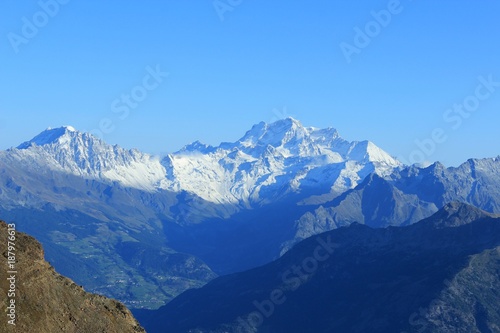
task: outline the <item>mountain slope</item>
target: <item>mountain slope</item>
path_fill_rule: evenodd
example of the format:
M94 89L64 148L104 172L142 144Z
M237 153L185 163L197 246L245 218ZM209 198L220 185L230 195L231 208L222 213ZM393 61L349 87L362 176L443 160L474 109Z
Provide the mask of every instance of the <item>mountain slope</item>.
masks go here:
M405 167L368 141L349 142L341 138L336 130L305 127L296 120L289 118L270 124L261 123L254 126L239 140L214 147L196 142L162 159L134 150L126 150L69 127L50 129L15 148L0 152L0 215L11 221L16 221L20 229L37 237L44 245L48 257L57 269L88 289L120 300L130 307L156 308L188 288L199 287L216 276L244 270L267 263L283 254L299 241L311 236L356 222L373 227L409 225L431 215L448 202L457 200L473 204L492 213L500 213L500 159L471 160L458 168L446 168L438 164L425 168ZM99 274L104 268L108 274Z
M414 166L396 169L388 176L383 177L373 174L369 176L355 188L348 190L336 198L321 205L311 205L310 210L295 221L295 237L283 246L282 252L286 251L293 244L312 235L355 222L361 223L373 227L382 227L402 225L409 225L431 215L446 204L453 201L465 202L492 213L500 213L500 158L488 158L484 159L471 159L456 168L452 167L446 168L438 162L426 168L421 168Z
M99 332L119 333L126 332L145 332L123 304L105 297L86 292L72 281L58 274L50 264L44 260L44 254L41 245L33 238L23 233L17 232L14 239L15 249L11 252L15 252L15 288L11 285L12 280L7 280L7 277L13 277L3 267L0 271L0 293L6 297L9 291L14 291L16 297L9 297L9 303L1 301L0 310L4 317L0 322L0 331L5 332L29 333L34 332L44 333ZM13 298L15 302L15 325L9 324L7 320L12 320L5 314L12 312L6 308ZM8 226L0 220L0 234L2 239L6 241L8 234ZM2 250L2 259L7 261L8 255L6 242L1 242L6 246Z
M200 289L187 291L157 311L140 316L149 332L171 332L175 333L194 332L374 332L500 332L500 220L467 205L452 202L435 215L414 225L403 228L374 229L358 224L312 237L300 243L278 260L264 266L247 271L218 278Z
M279 254L280 244L289 238L283 238L284 225L278 220L283 217L268 213L279 202L281 208L313 195L336 195L344 188L350 188L372 171L387 173L400 164L369 142L348 142L340 138L336 130L307 128L292 118L269 124L259 123L235 143L223 143L218 148L194 143L162 160L147 154L110 145L89 134L79 132L69 126L47 130L15 148L0 152L0 213L8 220L17 222L20 229L36 236L44 244L48 256L57 269L88 289L122 300L129 306L155 308L187 288L199 286L216 276L210 267L219 272L230 272L264 263ZM261 251L254 251L254 244L244 237L250 228L263 246ZM147 253L163 267L141 259ZM299 209L286 221L292 221L303 212ZM208 267L200 258L211 261ZM98 274L105 267L108 274ZM241 235L240 244L234 235ZM233 223L220 223L231 219ZM228 244L222 248L216 244Z
M206 264L188 253L179 253L167 245L162 223L168 218L158 212L177 202L175 194L164 192L154 194L135 189L122 187L117 184L113 186L96 181L91 181L56 171L49 171L43 176L28 172L24 173L22 164L5 164L7 173L0 172L0 197L6 197L1 203L0 211L6 220L15 221L19 229L37 237L45 247L47 256L59 272L73 279L90 291L101 293L120 300L129 306L154 308L164 304L165 300L188 288L201 285L216 276ZM133 259L137 254L127 251L125 244L135 244L138 253L150 253L150 260L156 260L164 265L157 265L153 271L146 261ZM196 264L198 269L187 268L183 271L170 269L166 264L173 261L178 265L182 262ZM8 173L12 168L15 173ZM200 274L199 269L205 272Z

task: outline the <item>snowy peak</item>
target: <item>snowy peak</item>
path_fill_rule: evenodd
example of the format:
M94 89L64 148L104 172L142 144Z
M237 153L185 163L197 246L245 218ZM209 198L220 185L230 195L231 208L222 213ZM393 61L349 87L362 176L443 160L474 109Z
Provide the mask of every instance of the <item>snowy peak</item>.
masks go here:
M260 152L269 151L268 146L275 148L274 151L286 157L294 156L297 157L313 157L324 156L328 157L330 161L345 161L352 160L364 163L372 162L394 167L403 165L370 141L350 142L343 139L335 128L330 128L320 129L313 127L305 127L298 121L292 118L287 118L271 124L261 123L256 125L241 139L234 146L243 150L248 154L255 156L255 152Z
M82 133L69 126L57 128L50 128L44 131L29 141L23 143L11 152L13 158L20 160L32 160L30 167L47 169L74 175L88 179L96 179L108 183L116 182L124 186L150 191L154 191L158 188L159 184L165 177L165 168L161 165L159 157L152 156L133 149L127 150L115 145L110 145L89 133Z
M396 167L403 165L399 161L394 158L370 141L362 141L360 142L354 142L352 145L348 155L349 159L360 161L380 163Z
M49 128L39 134L29 141L23 143L16 148L21 149L26 149L34 145L42 146L49 144L56 143L64 137L70 137L78 132L71 126L65 126L57 128Z
M213 147L196 141L184 147L175 154L183 154L196 152L205 154L213 152L217 149L228 150L240 149L249 153L250 149L254 151L251 155L255 155L255 152L261 153L267 151L269 146L276 148L300 144L305 138L310 139L310 133L313 129L312 128L306 129L299 121L292 118L286 118L270 124L262 122L253 126L241 139L234 143L224 142L217 147Z
M238 142L242 147L247 148L265 147L270 146L277 148L277 147L284 146L290 143L294 143L299 142L309 135L307 129L303 127L300 122L292 118L288 118L279 120L271 124L267 124L263 122L253 126L251 130L246 133Z
M339 139L342 140L338 132L335 128L330 127L325 129L319 129L312 127L308 127L307 130L309 134L313 141L319 144L326 146L330 146L332 145L334 141Z
M88 133L82 133L69 126L46 130L11 152L20 160L32 159L40 167L61 171L83 177L151 191L166 190L178 192L185 191L192 193L210 202L238 204L249 206L279 199L292 193L299 194L303 191L309 193L312 188L321 188L320 195L326 195L321 201L353 188L373 172L385 177L402 164L369 141L350 142L340 137L335 128L320 129L312 127L304 127L297 119L287 118L269 124L262 122L253 126L241 139L233 143L221 143L217 148L197 141L168 156L161 161L156 157L133 150L126 150L117 146L112 146Z
M304 128L300 122L292 118L287 118L285 119L279 120L269 125L266 125L266 130L260 139L263 143L269 142L269 145L276 147L287 144L294 141L299 141L307 137L309 132Z
M324 192L336 195L359 184L369 174L373 172L385 177L402 164L369 141L351 142L344 140L334 128L319 129L314 127L305 127L297 119L287 118L269 124L263 122L256 124L239 140L233 143L222 143L216 147L208 146L197 141L185 147L163 161L170 183L169 188L183 189L196 194L208 201L222 203L241 203L248 204L265 201L270 195L276 201L278 196L284 196L314 187L321 187ZM331 194L324 197L331 198Z

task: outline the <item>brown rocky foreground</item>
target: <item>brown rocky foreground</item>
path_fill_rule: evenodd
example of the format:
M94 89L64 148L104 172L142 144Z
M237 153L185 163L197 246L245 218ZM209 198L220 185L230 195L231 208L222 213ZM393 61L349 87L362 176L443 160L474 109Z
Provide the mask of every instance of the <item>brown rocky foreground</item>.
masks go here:
M58 332L71 333L105 333L145 332L127 308L120 302L98 295L89 293L69 279L57 273L54 269L44 258L44 253L41 244L34 238L18 231L13 232L5 222L0 221L0 253L2 253L0 265L0 332L33 333L54 333ZM15 255L15 263L9 267L9 261ZM9 252L9 245L14 245Z

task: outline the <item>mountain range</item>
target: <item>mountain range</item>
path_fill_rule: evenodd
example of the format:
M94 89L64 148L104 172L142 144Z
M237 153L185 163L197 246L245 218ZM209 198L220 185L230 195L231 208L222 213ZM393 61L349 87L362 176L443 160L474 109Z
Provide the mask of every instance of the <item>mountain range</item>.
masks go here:
M217 278L200 289L187 291L156 311L139 311L138 314L149 333L173 332L220 333L239 333L364 332L378 333L393 332L399 333L410 332L466 332L471 333L500 332L500 219L469 205L452 202L430 217L410 226L401 228L391 227L374 229L357 223L311 237L298 244L276 261L254 269Z
M46 257L58 271L89 290L118 299L131 308L158 308L187 289L202 286L216 277L249 269L268 263L284 255L297 243L309 237L355 223L377 228L410 225L433 214L453 200L469 203L490 213L500 213L500 158L470 160L456 168L447 168L438 163L425 168L404 165L369 141L351 142L342 139L336 129L305 127L296 119L288 118L271 124L261 123L254 126L238 141L215 147L196 142L162 158L134 150L126 150L68 126L46 130L15 148L0 152L0 216L9 221L16 221L18 228L40 239L46 250Z
M205 145L197 141L162 159L134 150L126 150L116 146L111 146L87 133L80 133L70 126L53 129L49 128L32 139L19 145L16 149L11 149L7 155L14 160L29 160L31 167L44 169L110 184L115 184L148 192L164 191L192 193L207 202L219 205L230 204L244 208L276 201L281 196L311 188L317 193L317 184L321 182L326 194L332 193L339 194L355 186L369 174L373 172L384 176L402 164L369 141L349 142L341 138L334 128L320 129L302 126L296 119L288 118L269 125L262 123L256 125L235 143L223 143L216 147ZM273 193L273 197L269 197L268 193Z

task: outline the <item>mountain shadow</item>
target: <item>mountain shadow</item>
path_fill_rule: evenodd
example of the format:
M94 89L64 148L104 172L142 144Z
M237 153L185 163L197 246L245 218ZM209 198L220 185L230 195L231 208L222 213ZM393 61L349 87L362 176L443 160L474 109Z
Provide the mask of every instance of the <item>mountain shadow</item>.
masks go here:
M434 215L411 226L375 229L356 223L303 240L279 259L266 265L247 271L217 278L202 288L187 291L156 311L139 313L141 321L149 333L166 332L174 333L197 332L201 333L244 332L300 333L307 332L368 332L372 333L401 332L500 332L500 219L471 206L453 201Z

